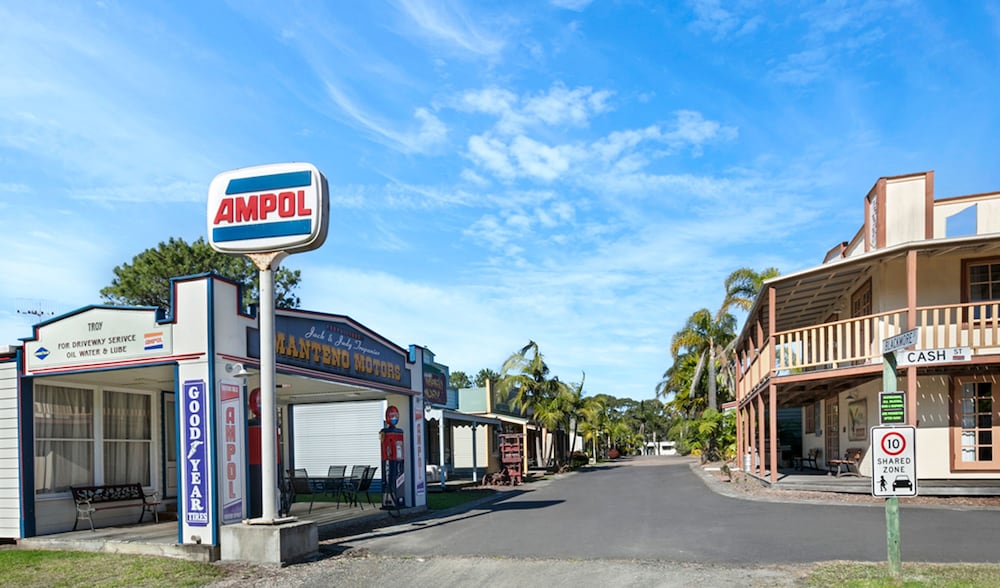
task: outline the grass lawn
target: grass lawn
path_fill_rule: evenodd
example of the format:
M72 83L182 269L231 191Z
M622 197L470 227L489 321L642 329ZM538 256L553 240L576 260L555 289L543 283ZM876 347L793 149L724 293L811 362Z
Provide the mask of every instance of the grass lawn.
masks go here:
M225 572L222 568L209 564L161 557L65 551L40 551L5 549L0 551L0 585L24 588L45 587L49 588L87 586L107 588L154 587L195 587L204 586L224 576Z
M93 586L108 588L202 587L221 579L226 572L216 565L160 557L61 551L39 551L4 549L0 551L0 586L16 586L20 588ZM911 588L930 587L959 588L1000 587L1000 564L928 564L904 563L902 576L898 581L889 577L886 564L841 562L816 564L802 580L800 585L808 587L892 588L903 587ZM473 492L453 492L434 495L443 505Z

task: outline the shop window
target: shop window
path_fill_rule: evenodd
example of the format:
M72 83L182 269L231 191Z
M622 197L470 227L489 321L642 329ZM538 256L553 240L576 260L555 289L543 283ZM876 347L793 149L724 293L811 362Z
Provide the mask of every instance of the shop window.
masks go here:
M93 483L94 465L93 437L94 433L93 406L93 394L91 390L54 386L36 386L34 396L35 464L35 494L43 494L68 491L70 485L88 485Z
M105 391L103 413L104 435L104 483L133 483L138 482L146 486L150 485L150 460L151 438L150 399L149 395L112 391Z
M34 390L35 466L35 491L38 495L66 492L71 485L82 485L138 482L146 486L151 485L151 457L152 451L151 396L147 394L110 391L96 394L94 390L50 385L35 385Z
M957 422L953 428L956 460L955 470L996 469L1000 464L1000 456L997 451L997 443L1000 424L998 417L998 401L994 384L989 381L966 381L959 380L953 400L953 411Z

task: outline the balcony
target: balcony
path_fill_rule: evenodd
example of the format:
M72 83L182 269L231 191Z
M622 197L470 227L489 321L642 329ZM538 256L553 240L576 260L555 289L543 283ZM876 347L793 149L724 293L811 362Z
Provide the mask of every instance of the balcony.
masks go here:
M882 363L881 340L908 331L908 309L903 309L802 328L775 332L758 350L749 350L741 356L737 369L736 398L740 402L767 384L772 377L797 376L816 378L815 372L826 372L829 378L836 378L843 370ZM961 347L971 348L974 356L1000 354L1000 302L988 302L919 307L915 311L915 324L919 331L915 350Z

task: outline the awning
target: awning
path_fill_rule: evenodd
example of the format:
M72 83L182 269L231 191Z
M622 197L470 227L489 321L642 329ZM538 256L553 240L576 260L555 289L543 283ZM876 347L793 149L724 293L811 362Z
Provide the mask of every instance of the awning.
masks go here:
M425 420L435 420L441 422L442 418L446 419L453 422L457 421L467 426L478 425L490 425L498 427L502 424L499 419L469 414L447 409L439 409L429 408L425 410Z

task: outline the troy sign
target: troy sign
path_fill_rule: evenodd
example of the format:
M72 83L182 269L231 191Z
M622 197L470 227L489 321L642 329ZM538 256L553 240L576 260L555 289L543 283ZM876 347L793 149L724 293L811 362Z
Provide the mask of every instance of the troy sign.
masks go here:
M287 252L292 253L318 248L326 238L328 210L328 191L326 179L313 165L305 163L290 163L258 166L229 171L216 176L210 184L208 198L208 235L211 246L218 251L229 253Z

